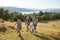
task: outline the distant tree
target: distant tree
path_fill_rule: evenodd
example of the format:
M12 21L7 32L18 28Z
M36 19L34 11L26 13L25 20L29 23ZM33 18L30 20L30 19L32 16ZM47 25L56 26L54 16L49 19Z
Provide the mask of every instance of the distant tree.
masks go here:
M52 20L57 19L57 14L53 13L50 15L50 19Z
M4 13L4 9L2 8L0 8L0 17L1 19Z
M50 20L50 16L46 14L45 14L41 16L41 19L44 20Z
M35 13L35 12L31 14L23 14L20 12L9 12L9 10L5 10L2 8L0 8L0 18L5 19L3 20L7 20L16 21L18 19L22 19L20 20L25 21L27 15L28 17L29 15L31 22L34 15L35 16L38 18L38 21L43 21L43 20L45 21L48 20L46 21L51 20L57 20L58 19L59 21L60 17L60 14L58 13L50 12L46 12L40 11L39 13Z
M5 10L3 15L3 19L6 20L10 19L9 11L7 10Z
M39 13L39 16L42 16L43 14L43 12L41 10Z

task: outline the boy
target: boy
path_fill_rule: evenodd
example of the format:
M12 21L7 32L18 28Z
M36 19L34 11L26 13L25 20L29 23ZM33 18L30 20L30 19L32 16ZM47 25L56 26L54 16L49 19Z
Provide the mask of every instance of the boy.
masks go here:
M38 18L37 20L36 16L34 16L32 21L33 21L34 30L36 33L36 27L38 22Z
M29 27L32 29L32 33L34 33L34 25L33 24Z

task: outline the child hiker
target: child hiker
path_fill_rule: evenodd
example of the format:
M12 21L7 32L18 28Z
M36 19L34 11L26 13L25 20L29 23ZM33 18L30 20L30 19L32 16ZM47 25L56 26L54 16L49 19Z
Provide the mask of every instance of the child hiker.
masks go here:
M36 32L36 28L38 21L38 19L36 17L35 15L32 20L33 24L32 29L33 27L32 32Z
M18 19L16 25L15 23L16 27L17 34L18 32L20 36L21 34L22 25L21 27L22 23L20 19Z
M32 31L33 34L34 32L34 27L33 23L30 27Z

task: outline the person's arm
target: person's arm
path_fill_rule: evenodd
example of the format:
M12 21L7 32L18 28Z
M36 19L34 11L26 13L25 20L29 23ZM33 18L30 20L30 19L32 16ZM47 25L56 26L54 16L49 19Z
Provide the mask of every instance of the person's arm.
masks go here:
M15 28L15 25L18 23L15 23L14 26Z
M33 19L32 17L32 21L33 23Z
M25 20L25 25L26 23L26 18Z
M38 22L38 17L37 19L37 24Z
M22 26L22 21L21 24Z
M29 24L30 22L30 17L29 19Z
M38 23L38 19L37 17L37 21Z

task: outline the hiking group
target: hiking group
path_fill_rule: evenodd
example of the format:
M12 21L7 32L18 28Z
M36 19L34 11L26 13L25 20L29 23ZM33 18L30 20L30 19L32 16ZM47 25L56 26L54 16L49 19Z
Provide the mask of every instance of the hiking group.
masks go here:
M32 34L33 33L36 32L36 28L38 21L37 17L35 16L33 16L32 21L32 25L30 25L30 21L31 23L30 18L28 15L25 20L26 30L26 32L30 31L30 27L31 29ZM13 25L16 26L16 30L18 34L21 34L22 25L22 21L19 19L17 19L17 22ZM0 25L1 27L1 23L4 28L4 20L2 20Z
M29 27L30 29L31 27L32 33L36 32L36 28L38 21L38 20L35 15L32 19L32 25L30 26L30 21L31 23L30 18L28 15L25 20L26 29L27 33L29 31ZM21 34L22 25L22 21L19 19L17 19L17 21L15 25L18 25L16 26L17 28L16 27L17 33Z

